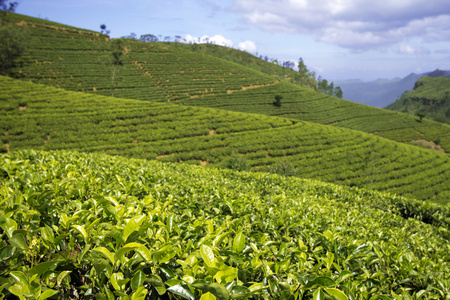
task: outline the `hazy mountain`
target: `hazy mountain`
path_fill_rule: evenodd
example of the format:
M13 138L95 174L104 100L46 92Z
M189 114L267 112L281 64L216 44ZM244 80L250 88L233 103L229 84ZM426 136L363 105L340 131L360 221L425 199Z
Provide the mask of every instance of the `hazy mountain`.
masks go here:
M367 82L360 80L353 80L335 81L335 86L340 86L343 92L343 98L358 103L360 103L376 107L382 108L396 101L405 91L412 90L416 81L423 75L412 73L411 74L402 79L403 78L385 79L378 79L374 81Z
M360 103L376 107L383 108L395 102L405 92L413 89L417 80L425 75L432 77L445 77L449 79L450 75L449 71L444 71L438 69L432 72L428 72L421 74L412 73L403 78L383 79L378 79L374 81L366 82L358 79L350 80L335 81L335 86L340 86L343 92L343 98L358 103Z
M450 78L450 71L446 71L437 69L435 71L425 74L430 77L437 77Z

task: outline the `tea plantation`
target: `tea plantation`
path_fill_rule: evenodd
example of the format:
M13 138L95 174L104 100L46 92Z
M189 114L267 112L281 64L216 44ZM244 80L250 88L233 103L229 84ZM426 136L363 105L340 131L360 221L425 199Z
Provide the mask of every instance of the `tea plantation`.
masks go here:
M18 151L0 156L0 265L0 296L9 298L12 294L20 298L125 299L398 299L450 299L449 209L383 194L295 178L261 173L238 172L107 156L102 154L83 154L63 152ZM408 218L393 203L411 203L410 210L418 218ZM432 218L419 218L432 215L440 217L426 225Z
M450 202L450 157L445 154L395 142L358 131L321 125L292 119L206 108L107 97L62 90L0 76L0 112L2 116L0 127L3 152L30 148L46 150L72 150L104 153L172 162L185 162L213 167L225 166L230 157L242 159L254 171L266 171L373 189L387 191L414 198L445 203Z
M0 299L98 299L153 300L306 299L325 300L450 299L450 126L404 114L376 109L320 94L310 87L296 85L276 66L248 60L248 56L225 60L219 55L235 53L210 45L189 51L192 46L169 43L146 43L134 40L110 41L108 35L10 13L13 23L30 33L29 47L13 72L18 79L0 76ZM431 141L441 152L409 145ZM274 105L275 96L282 96L280 105ZM112 52L121 52L112 62Z
M22 28L27 30L31 37L28 49L15 72L20 78L70 90L127 98L154 101L175 102L189 105L204 106L246 112L280 116L363 131L405 143L417 143L422 141L435 144L443 151L450 152L450 126L427 120L419 123L417 117L374 108L327 96L308 88L289 83L291 76L291 71L261 60L259 64L254 64L254 60L242 59L240 64L218 58L207 53L230 55L235 55L221 49L211 50L218 45L209 45L204 53L189 51L190 45L178 45L171 43L147 43L129 39L123 41L120 65L112 65L113 42L105 35L25 16L11 14L11 18ZM279 108L272 105L275 95L281 95L283 99ZM287 77L279 76L286 72Z

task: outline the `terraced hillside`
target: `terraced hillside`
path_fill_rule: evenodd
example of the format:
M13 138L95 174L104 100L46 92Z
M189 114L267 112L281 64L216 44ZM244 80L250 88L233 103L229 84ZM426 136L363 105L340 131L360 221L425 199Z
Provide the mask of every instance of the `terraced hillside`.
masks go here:
M403 144L358 131L323 125L292 119L214 109L108 97L64 90L0 76L0 108L3 151L21 150L30 148L49 150L58 149L105 153L172 162L186 162L220 168L231 157L242 157L254 171L266 171L284 173L287 167L291 175L348 185L353 185L391 192L419 199L446 202L450 201L450 158L445 154Z
M239 111L281 116L364 131L398 141L407 143L425 141L434 143L443 151L450 152L450 127L429 121L419 123L415 117L373 108L326 96L309 89L300 87L282 80L279 75L271 76L247 67L208 55L189 51L183 47L175 46L170 43L147 43L131 40L125 41L120 67L112 65L112 45L107 36L94 32L78 29L55 23L18 15L11 15L19 25L31 31L32 38L29 50L22 59L22 67L15 70L18 75L25 79L70 90L135 99L170 102L178 101L183 104L213 107ZM282 105L278 108L272 105L276 94L283 95Z
M450 78L424 76L417 81L413 90L404 93L399 100L385 108L395 111L403 112L415 115L421 113L427 119L431 119L449 124L450 124Z
M418 117L357 104L349 101L327 96L308 89L295 86L286 82L279 82L278 84L221 96L207 96L200 98L182 100L180 103L187 105L203 106L245 112L249 112L284 117L363 131L404 143L416 143L421 140L430 141L438 145L442 152L450 153L450 125L428 120L419 121ZM275 100L275 95L282 95L281 106L277 107L273 104Z
M312 181L261 173L233 172L175 164L168 164L100 155L56 151L45 153L28 150L0 155L0 262L0 297L8 299L25 298L43 299L59 297L117 299L257 299L448 299L450 283L449 229L450 211L444 207L387 195Z
M187 50L209 55L248 67L263 73L276 77L277 79L296 84L303 87L315 89L317 85L317 81L315 78L309 77L289 68L281 67L276 63L270 63L251 54L244 51L222 46L218 46L213 44L194 44L172 43L173 46L180 47Z
M15 15L10 15L17 18L17 24L27 29L33 37L29 46L29 51L20 62L23 66L17 72L20 77L32 80L37 83L42 83L75 91L91 92L104 95L112 95L112 85L114 90L114 96L135 99L157 101L174 101L178 99L207 95L225 94L243 89L272 84L276 82L275 78L237 64L233 64L223 60L185 50L163 43L146 43L134 40L123 40L124 44L122 48L121 65L116 67L114 81L112 82L113 67L112 60L113 44L106 35L102 35L98 33L72 30L67 30L66 26L55 23L49 25L41 24L39 19Z

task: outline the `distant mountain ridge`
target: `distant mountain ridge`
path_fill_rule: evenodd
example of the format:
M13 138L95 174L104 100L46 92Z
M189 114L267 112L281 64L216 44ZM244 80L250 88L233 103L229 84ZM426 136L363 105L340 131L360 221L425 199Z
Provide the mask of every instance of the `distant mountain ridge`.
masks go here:
M383 108L395 102L405 92L413 89L417 80L419 80L422 76L427 75L431 77L443 77L450 78L450 71L445 71L436 69L437 70L420 74L412 73L403 78L383 79L379 79L372 81L366 82L358 79L335 81L335 85L340 86L343 92L343 98L354 102L369 105L374 107Z

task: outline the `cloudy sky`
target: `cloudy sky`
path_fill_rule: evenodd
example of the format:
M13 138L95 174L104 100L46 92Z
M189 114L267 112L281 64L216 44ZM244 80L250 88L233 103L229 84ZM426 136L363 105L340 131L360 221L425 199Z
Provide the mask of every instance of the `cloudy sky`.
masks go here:
M168 36L181 36L187 40L196 41L213 40L217 43L264 55L282 61L303 59L309 69L329 80L358 79L369 80L384 78L404 77L412 72L418 73L440 69L450 70L450 0L223 0L124 0L18 0L19 6L15 12L83 28L100 31L100 24L106 24L112 38L134 33L138 36L145 34Z

